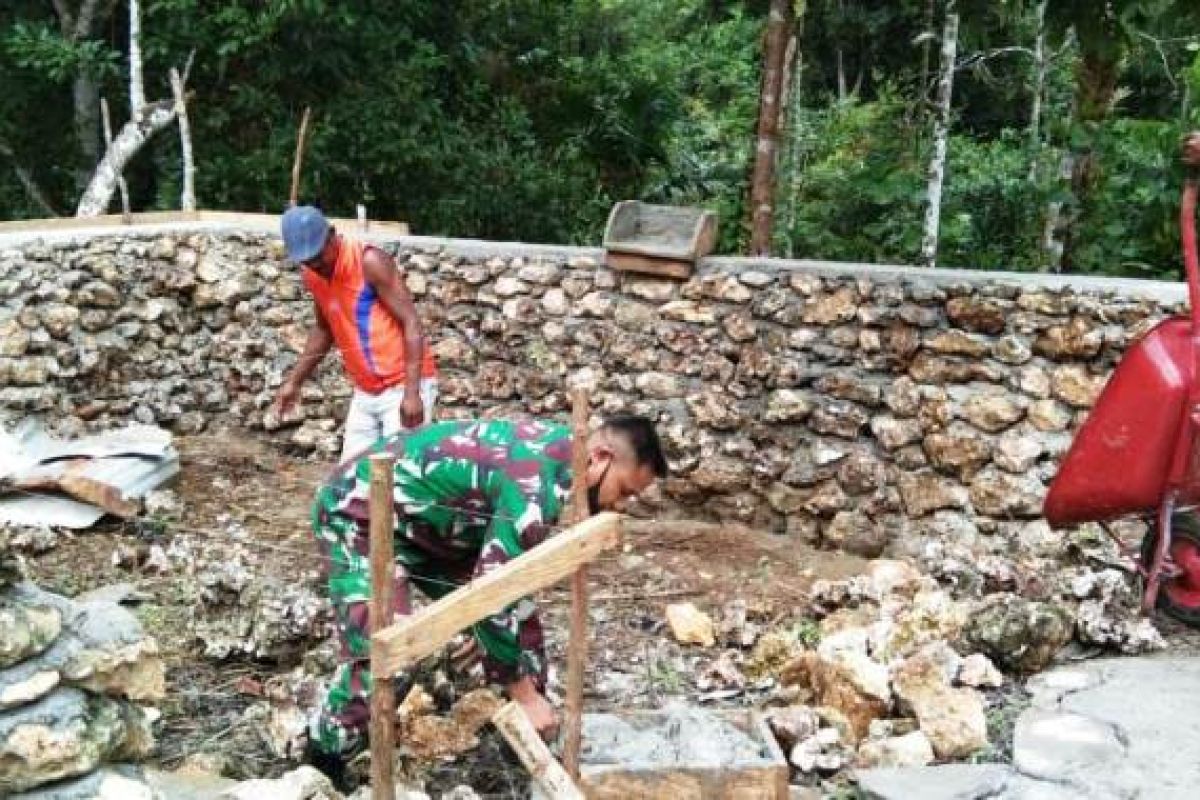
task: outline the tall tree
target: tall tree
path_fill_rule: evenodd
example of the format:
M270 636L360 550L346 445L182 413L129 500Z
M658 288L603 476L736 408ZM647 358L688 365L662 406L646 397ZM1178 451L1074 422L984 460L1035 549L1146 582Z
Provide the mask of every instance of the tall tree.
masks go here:
M957 53L959 21L955 0L947 0L941 43L941 59L933 137L933 149L928 166L924 231L921 249L922 266L936 267L943 186L945 179L947 155L951 117L951 105Z
M760 106L754 164L750 192L751 228L750 254L758 256L770 255L775 199L775 178L781 120L784 114L784 94L789 71L787 61L789 49L794 52L792 41L794 35L795 23L792 0L771 0L764 40Z
M130 100L130 119L108 145L79 201L76 211L77 217L90 217L106 213L126 166L153 135L176 121L184 103L183 79L179 79L174 99L146 103L144 93L141 47L140 0L129 0L129 44L130 76L136 76L138 84L135 88L131 83ZM190 142L185 155L185 182L190 180L186 167L186 161L190 156Z

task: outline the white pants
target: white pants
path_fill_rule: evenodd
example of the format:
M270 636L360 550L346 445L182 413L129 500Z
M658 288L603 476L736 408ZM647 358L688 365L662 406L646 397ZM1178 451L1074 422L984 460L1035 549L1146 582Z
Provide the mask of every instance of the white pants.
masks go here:
M355 389L344 426L344 439L341 457L342 463L366 450L380 437L391 435L402 430L401 417L401 405L405 395L405 386L395 386L375 395ZM437 381L433 377L419 381L420 393L425 415L424 424L432 423L437 395Z

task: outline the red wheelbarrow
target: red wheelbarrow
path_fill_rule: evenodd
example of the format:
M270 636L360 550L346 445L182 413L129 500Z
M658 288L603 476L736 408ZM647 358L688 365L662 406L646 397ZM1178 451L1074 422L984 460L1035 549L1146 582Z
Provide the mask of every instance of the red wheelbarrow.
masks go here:
M1074 439L1053 481L1044 504L1044 517L1056 528L1088 522L1102 522L1125 516L1154 514L1155 523L1135 558L1144 580L1143 612L1148 613L1156 607L1187 624L1200 626L1200 518L1190 511L1200 504L1200 267L1198 263L1195 221L1197 182L1188 178L1182 194L1181 222L1182 242L1191 315L1164 320L1127 350ZM1192 136L1185 158L1194 166L1200 166L1200 139Z

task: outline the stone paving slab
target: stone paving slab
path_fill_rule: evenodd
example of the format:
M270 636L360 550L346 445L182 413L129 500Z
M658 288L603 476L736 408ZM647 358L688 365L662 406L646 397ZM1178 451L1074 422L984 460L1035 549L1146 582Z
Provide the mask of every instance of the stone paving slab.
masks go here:
M1031 679L1028 686L1034 697L1033 706L1018 718L1013 745L1013 765L950 765L908 769L866 770L856 775L865 797L881 800L1130 800L1137 798L1176 800L1200 797L1200 658L1173 658L1111 658L1057 669Z

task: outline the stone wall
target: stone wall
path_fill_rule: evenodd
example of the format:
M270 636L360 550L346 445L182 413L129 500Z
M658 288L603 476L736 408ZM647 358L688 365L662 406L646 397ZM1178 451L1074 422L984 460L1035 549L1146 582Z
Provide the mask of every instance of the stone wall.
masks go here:
M443 416L513 413L564 414L566 374L586 366L599 374L598 413L632 411L657 415L674 469L657 509L741 521L874 555L890 541L902 552L935 541L1017 543L1034 549L1052 538L1038 516L1046 481L1126 343L1181 303L1182 287L1161 284L741 259L709 259L688 283L632 277L605 269L596 250L408 238L381 243L399 256L440 360ZM297 277L269 232L214 228L0 239L0 404L14 413L40 412L80 427L134 417L194 433L219 418L258 427L273 390L301 347L311 312ZM348 391L332 356L306 396L307 423L291 437L300 445L330 444Z

